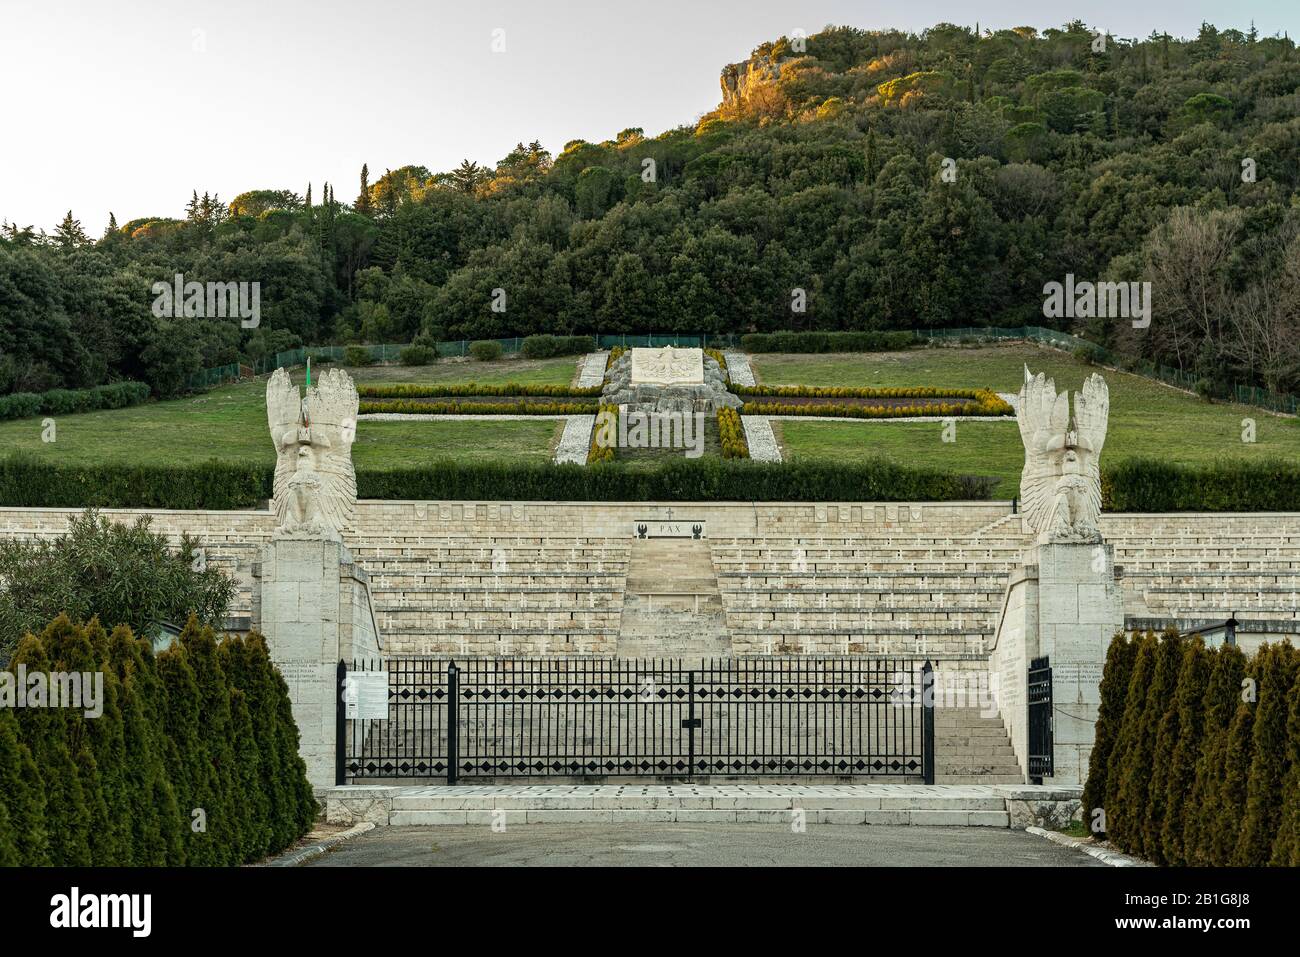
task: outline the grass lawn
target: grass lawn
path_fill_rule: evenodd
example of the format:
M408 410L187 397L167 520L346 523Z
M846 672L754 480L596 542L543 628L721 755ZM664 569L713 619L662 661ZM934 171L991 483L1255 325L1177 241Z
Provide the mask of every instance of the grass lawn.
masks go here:
M36 418L0 423L0 455L19 450L47 459L63 461L193 463L214 459L274 464L274 454L266 422L265 401L266 377L215 388L200 395L130 408L56 417L56 442L41 442L42 419ZM352 456L357 467L378 469L418 465L449 456L461 460L515 459L545 461L563 423L555 420L481 422L360 422ZM445 361L429 367L367 367L348 370L357 382L451 382L568 384L577 365L574 357L539 361L505 360L490 363ZM305 370L290 370L295 382L302 384ZM330 366L318 366L313 371L317 376Z
M767 384L890 386L988 387L1000 392L1018 392L1026 361L1034 373L1045 372L1055 378L1058 390L1076 391L1090 372L1099 371L1107 380L1111 402L1109 430L1103 460L1145 455L1195 465L1219 458L1300 456L1300 422L1242 405L1209 403L1138 376L1087 366L1067 354L1030 344L1010 344L990 347L925 349L881 354L759 355L750 358L760 382ZM788 458L826 458L843 461L882 452L901 461L966 473L998 476L1002 480L994 495L1007 499L1016 494L1024 455L1015 423L957 422L957 442L943 443L940 423L864 422L777 422ZM1243 418L1256 420L1256 442L1248 445L1241 440Z

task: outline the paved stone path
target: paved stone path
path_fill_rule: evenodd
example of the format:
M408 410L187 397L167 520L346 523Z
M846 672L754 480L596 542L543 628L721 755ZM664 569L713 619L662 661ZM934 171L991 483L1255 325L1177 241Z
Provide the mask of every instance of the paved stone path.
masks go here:
M579 388L589 388L599 386L603 384L609 352L604 351L586 355L583 360L577 384Z
M749 450L750 458L755 461L768 462L781 462L782 458L769 418L762 416L742 416L741 420Z
M585 465L589 454L592 430L596 419L596 415L575 415L568 419L556 450L554 460L557 465L569 463Z
M729 382L735 385L752 386L756 384L748 357L745 353L725 351L723 354L727 364Z
M885 826L849 828L811 823L801 832L784 822L778 825L651 824L606 826L542 825L492 830L491 826L376 828L309 862L306 866L891 866L976 866L1101 867L1105 864L1088 855L1018 830L982 828L896 827Z

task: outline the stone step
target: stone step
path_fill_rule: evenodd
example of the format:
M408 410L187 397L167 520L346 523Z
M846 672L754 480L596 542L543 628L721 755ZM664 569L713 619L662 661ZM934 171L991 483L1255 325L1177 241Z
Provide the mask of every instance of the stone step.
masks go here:
M790 825L794 818L793 809L712 809L662 808L632 810L620 809L537 810L393 811L389 823L393 826L425 826L551 824L723 823ZM902 826L968 826L1003 828L1011 827L1008 810L870 810L846 808L839 809L804 810L804 823L811 824Z

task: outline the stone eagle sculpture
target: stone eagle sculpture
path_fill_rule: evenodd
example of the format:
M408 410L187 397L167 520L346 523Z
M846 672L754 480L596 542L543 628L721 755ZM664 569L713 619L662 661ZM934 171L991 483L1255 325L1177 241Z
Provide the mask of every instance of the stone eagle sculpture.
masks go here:
M277 455L274 482L273 509L278 518L277 535L342 541L342 531L350 525L357 495L355 474L350 452L355 436L359 397L351 377L341 369L331 369L302 396L284 369L277 369L268 382L266 397L268 423Z
M1068 392L1056 393L1054 381L1043 374L1031 375L1026 365L1024 382L1020 391L1016 411L1026 455L1020 486L1021 509L1040 542L1098 543L1102 540L1099 524L1101 509L1100 457L1107 433L1109 405L1108 387L1101 375L1091 374L1075 397L1073 419L1070 414Z

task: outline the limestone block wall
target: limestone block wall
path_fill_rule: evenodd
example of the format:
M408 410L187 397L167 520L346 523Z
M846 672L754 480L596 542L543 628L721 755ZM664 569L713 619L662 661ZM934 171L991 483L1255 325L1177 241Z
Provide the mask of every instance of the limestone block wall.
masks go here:
M368 581L376 620L397 652L475 654L614 653L620 626L626 567L619 553L643 521L699 525L710 546L734 652L820 654L921 652L930 654L986 656L992 646L1002 592L1031 542L1008 503L590 503L361 501L347 543ZM1104 514L1102 527L1120 568L1126 614L1132 619L1192 621L1236 616L1252 623L1300 621L1300 514ZM252 570L275 522L269 511L103 510L119 521L151 514L155 529L178 541L184 531L201 541L209 561L233 575L239 588L230 614L246 621L252 615ZM76 509L0 509L0 537L59 535ZM1285 633L1285 625L1251 627L1242 642Z

